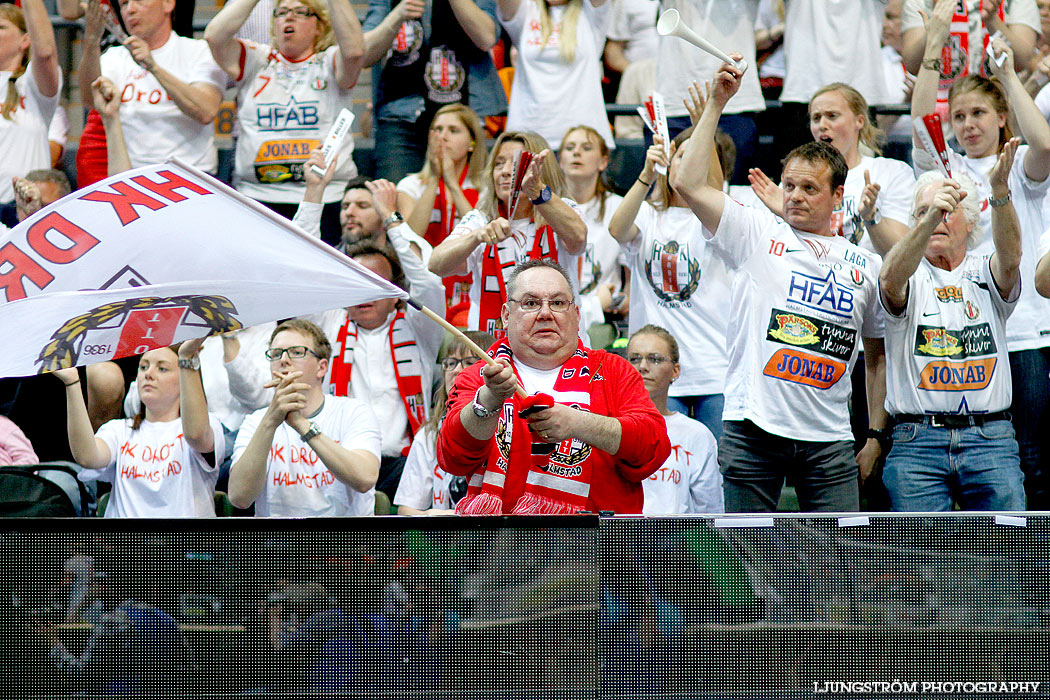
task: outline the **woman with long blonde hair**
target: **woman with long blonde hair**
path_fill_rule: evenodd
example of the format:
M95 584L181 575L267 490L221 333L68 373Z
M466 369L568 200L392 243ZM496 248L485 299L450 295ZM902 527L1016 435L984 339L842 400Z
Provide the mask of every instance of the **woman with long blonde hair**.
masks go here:
M610 148L615 147L601 89L601 59L606 37L608 6L604 0L498 0L499 19L519 52L510 97L507 130L535 130L551 144L560 142L569 128L578 123L594 127Z
M58 105L61 74L58 63L56 43L48 15L41 0L25 0L21 9L12 4L0 4L0 82L3 86L0 110L0 151L3 155L0 165L0 222L8 226L17 225L12 178L23 176L31 170L51 167L50 150L47 135L50 122Z
M506 131L497 139L486 165L476 208L465 215L446 240L434 249L429 262L430 271L440 276L472 274L467 329L493 333L500 328L500 311L507 300L506 279L517 263L530 259L549 258L559 262L575 278L576 261L586 245L587 228L567 194L565 177L545 140L536 133ZM513 167L518 154L524 151L533 152L534 158L525 173L517 203L511 201L514 177ZM578 279L572 279L574 291L579 289Z
M437 246L448 237L454 227L477 203L480 183L486 160L485 133L479 118L468 106L457 103L440 107L431 123L425 161L422 171L407 176L398 183L397 207L411 228L433 246ZM469 293L470 279L469 275L445 277L447 311L445 316L453 325L462 326L466 324L466 314L469 309Z

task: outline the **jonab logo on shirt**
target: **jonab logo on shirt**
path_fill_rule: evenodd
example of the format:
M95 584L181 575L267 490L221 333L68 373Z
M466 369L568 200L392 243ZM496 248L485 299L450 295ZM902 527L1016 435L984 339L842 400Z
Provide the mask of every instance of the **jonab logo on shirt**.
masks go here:
M854 294L850 288L838 282L832 270L828 270L827 275L823 278L793 271L788 290L788 300L806 308L824 312L845 319L851 318L854 310Z
M813 387L824 390L830 388L845 374L846 368L845 363L791 349L785 348L776 351L767 363L763 371L764 375L781 380Z

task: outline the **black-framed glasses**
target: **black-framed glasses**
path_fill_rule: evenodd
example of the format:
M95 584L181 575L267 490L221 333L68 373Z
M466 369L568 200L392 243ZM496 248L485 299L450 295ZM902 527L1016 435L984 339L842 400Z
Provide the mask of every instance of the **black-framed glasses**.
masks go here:
M526 314L531 314L538 313L542 308L545 303L551 312L557 314L566 313L573 304L572 300L567 298L559 297L548 299L533 297L526 297L521 299L508 298L508 301L517 303L522 312Z
M307 353L312 354L320 359L319 355L311 349L304 346L294 346L286 348L272 348L265 351L265 357L272 362L280 360L286 352L291 359L301 359L305 357Z
M318 15L315 11L307 7L297 7L295 8L281 7L273 10L273 16L278 19L286 17L291 14L300 19L306 19Z
M630 354L627 358L629 363L633 366L638 367L644 361L653 366L657 366L670 361L670 358L668 357L653 353L645 355L635 354Z
M460 368L466 368L476 362L476 358L470 356L458 358L456 357L447 357L442 360L441 367L446 371L454 371Z

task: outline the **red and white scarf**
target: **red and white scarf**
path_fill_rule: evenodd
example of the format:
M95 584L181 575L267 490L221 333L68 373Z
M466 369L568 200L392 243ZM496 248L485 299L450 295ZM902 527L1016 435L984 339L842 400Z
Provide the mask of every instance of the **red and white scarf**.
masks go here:
M426 420L427 407L422 388L422 376L423 362L418 344L404 311L398 310L388 328L388 343L398 390L407 414L411 432L413 436ZM338 331L335 352L331 360L330 391L337 396L349 396L353 366L353 355L358 333L357 325L348 317Z
M479 318L478 329L498 336L502 333L501 310L507 298L505 276L519 261L513 258L505 261L500 257L500 250L497 245L487 244L483 250L479 302ZM536 228L527 259L539 259L548 258L558 263L557 241L553 229L548 225ZM500 216L506 216L504 205L499 203Z
M457 515L497 515L503 513L503 489L509 469L528 469L524 492L513 507L513 514L573 514L588 508L594 452L592 447L575 438L567 439L550 449L529 429L527 421L517 415L521 409L531 404L536 397L522 398L515 394L503 404L485 470L474 474L469 480L467 496L457 505ZM601 364L592 367L593 359L587 348L578 340L577 349L561 369L552 391L554 401L587 411L591 405L591 381L600 374ZM488 351L492 357L513 359L508 340L502 339Z
M969 74L970 54L969 10L967 0L957 0L956 7L951 20L949 39L943 48L941 57L942 67L938 90L936 112L940 114L945 124L950 124L948 109L948 95L953 82ZM981 63L980 75L986 76L986 61L984 57L991 38L981 19L981 25L982 44L980 48L982 58ZM1004 0L999 2L998 13L1000 21L1005 19ZM980 0L977 9L979 16L984 4L996 0Z
M435 198L430 222L423 237L435 247L447 238L458 218L453 198L448 195L443 177L439 178L438 191ZM447 316L454 325L465 325L465 315L469 310L469 291L472 281L472 274L465 275L451 275L443 278L446 294ZM471 207L476 205L479 194L475 188L463 188L469 169L469 163L464 166L459 178L460 188ZM458 319L464 317L462 324L452 319ZM460 216L466 212L459 212Z

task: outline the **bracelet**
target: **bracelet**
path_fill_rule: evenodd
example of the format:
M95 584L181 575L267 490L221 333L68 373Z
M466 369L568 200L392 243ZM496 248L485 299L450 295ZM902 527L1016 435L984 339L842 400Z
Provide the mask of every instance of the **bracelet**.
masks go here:
M939 72L942 72L942 59L938 57L936 58L927 58L922 60L921 67Z
M652 187L653 183L646 182L640 177L642 176L638 176L637 181L646 186L647 187Z
M1010 202L1012 198L1012 195L1009 191L1005 196L1001 198L997 198L989 197L988 202L991 207L1002 207Z
M63 382L64 386L68 388L77 384L81 382L79 378L73 382L67 383Z

